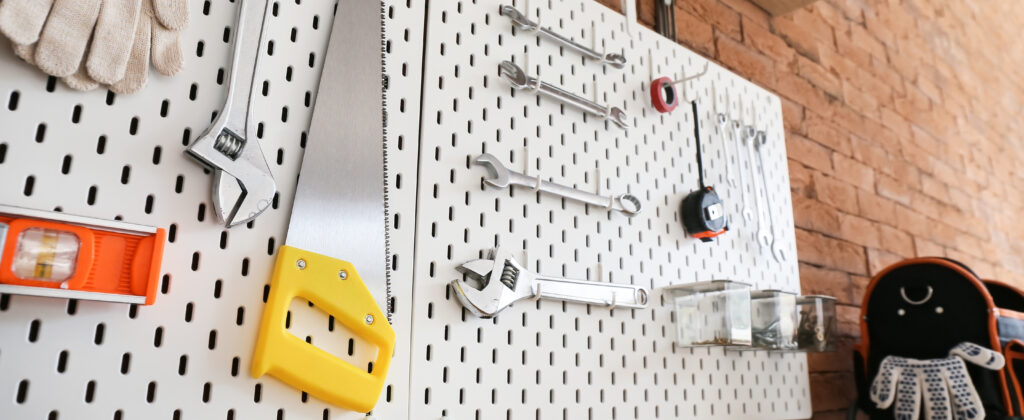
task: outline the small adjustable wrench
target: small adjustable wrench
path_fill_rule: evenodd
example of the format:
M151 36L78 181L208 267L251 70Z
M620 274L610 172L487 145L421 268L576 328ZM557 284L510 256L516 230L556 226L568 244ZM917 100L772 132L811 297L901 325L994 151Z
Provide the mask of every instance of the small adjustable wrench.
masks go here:
M542 298L615 307L642 308L648 306L649 290L642 286L574 280L539 275L530 272L516 261L510 252L500 248L488 259L479 259L470 261L459 266L457 270L482 283L482 288L476 288L462 280L453 280L450 284L458 300L471 312L478 317L491 318L515 302L530 298Z
M276 184L256 135L256 122L253 117L253 87L259 66L259 57L267 20L271 17L269 0L242 0L239 6L227 99L221 111L209 129L187 148L186 152L200 163L214 171L212 194L214 207L219 220L230 227L251 221L269 207L276 192Z

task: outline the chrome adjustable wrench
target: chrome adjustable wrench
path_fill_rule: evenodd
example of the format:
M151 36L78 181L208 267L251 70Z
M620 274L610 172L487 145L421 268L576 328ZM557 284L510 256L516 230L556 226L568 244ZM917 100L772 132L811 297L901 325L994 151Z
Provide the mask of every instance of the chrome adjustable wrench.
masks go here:
M230 227L251 221L270 206L276 192L276 184L256 135L256 122L253 117L253 87L259 66L259 58L266 22L270 17L268 0L242 0L239 6L227 99L221 111L209 129L187 148L186 152L200 163L214 171L212 194L213 203L219 221Z
M510 252L500 248L493 253L492 258L472 260L459 266L457 270L481 282L484 287L476 288L462 280L454 280L450 284L458 300L471 312L478 317L487 318L493 317L516 301L532 298L553 299L614 307L643 308L648 305L649 291L646 287L624 284L605 283L550 277L531 273L514 259Z

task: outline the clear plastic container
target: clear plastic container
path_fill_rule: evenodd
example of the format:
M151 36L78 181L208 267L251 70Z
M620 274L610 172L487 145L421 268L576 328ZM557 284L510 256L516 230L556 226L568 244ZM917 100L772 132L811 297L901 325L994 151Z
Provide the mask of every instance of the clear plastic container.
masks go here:
M714 280L666 287L664 291L673 301L676 316L677 342L680 346L688 347L707 346L745 346L751 344L751 333L750 284L726 280Z
M793 351L798 349L797 336L797 324L799 320L796 295L776 290L764 290L751 293L751 314L752 348L779 351Z
M798 314L797 341L799 350L811 352L829 352L836 351L836 339L835 335L837 330L836 301L833 297L812 295L797 297Z

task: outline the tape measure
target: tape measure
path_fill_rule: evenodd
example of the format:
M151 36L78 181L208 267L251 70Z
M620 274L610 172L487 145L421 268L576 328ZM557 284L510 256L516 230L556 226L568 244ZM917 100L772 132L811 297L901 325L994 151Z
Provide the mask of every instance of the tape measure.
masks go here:
M691 102L692 107L698 174L699 189L692 192L684 198L681 207L681 213L684 227L690 235L704 242L710 242L716 237L728 231L728 223L725 213L725 206L713 186L705 186L702 156L702 148L700 138L700 122L697 102Z

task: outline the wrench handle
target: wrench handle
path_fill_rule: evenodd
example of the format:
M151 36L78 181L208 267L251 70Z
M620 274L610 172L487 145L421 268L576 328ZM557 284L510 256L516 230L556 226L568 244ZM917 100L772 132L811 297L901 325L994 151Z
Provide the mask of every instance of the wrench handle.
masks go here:
M540 298L599 305L632 308L644 308L648 305L649 297L649 290L643 286L566 279L542 276L536 276L533 286L533 293Z
M252 93L255 82L255 74L258 68L258 58L260 54L264 30L267 22L271 17L269 0L242 0L239 6L237 21L233 33L234 44L229 79L228 97L220 117L225 127L244 138L250 135L250 128L255 122L250 122Z
M557 99L565 103L602 118L608 118L611 110L607 107L602 105L554 85L532 77L531 85L538 83L540 92Z

